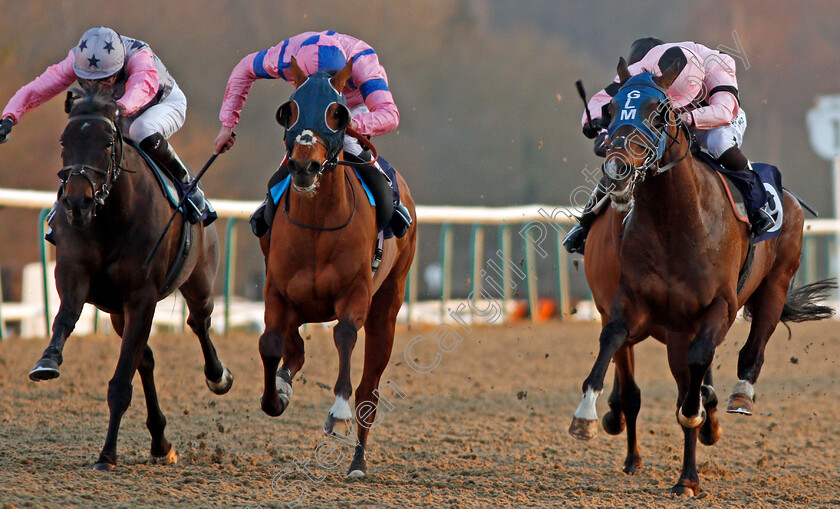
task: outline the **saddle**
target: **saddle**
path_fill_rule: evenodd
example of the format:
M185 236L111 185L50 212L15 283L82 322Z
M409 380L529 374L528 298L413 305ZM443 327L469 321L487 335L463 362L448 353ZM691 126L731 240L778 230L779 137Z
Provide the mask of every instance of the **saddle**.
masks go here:
M171 291L185 265L191 251L193 234L193 224L189 221L187 212L182 208L180 212L184 219L176 256L174 261L168 269L161 295L166 295ZM168 175L164 176L157 163L130 138L124 137L125 142L137 150L154 176L163 195L169 203L173 211L179 206L180 201L183 197L183 191L182 187L174 183ZM208 205L199 220L204 222L210 210Z

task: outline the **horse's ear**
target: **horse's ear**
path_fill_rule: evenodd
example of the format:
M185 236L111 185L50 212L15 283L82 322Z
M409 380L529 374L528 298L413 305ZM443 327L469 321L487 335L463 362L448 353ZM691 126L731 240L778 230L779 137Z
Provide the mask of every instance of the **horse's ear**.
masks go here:
M294 80L295 88L299 87L306 81L307 77L305 73L300 67L294 57L292 57L290 63L290 71Z
M276 122L285 128L289 128L289 126L293 124L292 120L294 116L294 102L289 101L279 106L276 112Z
M628 69L628 65L624 57L620 57L617 67L617 73L622 86L626 81L630 79L631 75Z
M351 57L344 67L337 72L330 80L330 82L333 88L340 93L343 90L346 83L352 74L352 69L353 61Z
M681 68L678 62L673 62L668 68L663 71L661 76L654 76L653 81L662 88L667 90L673 83L675 81L681 70Z

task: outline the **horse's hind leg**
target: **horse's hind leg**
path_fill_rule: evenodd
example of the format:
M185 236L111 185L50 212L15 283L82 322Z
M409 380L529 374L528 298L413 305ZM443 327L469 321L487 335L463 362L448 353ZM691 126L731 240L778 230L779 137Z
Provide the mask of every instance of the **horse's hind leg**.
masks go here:
M60 376L59 368L63 360L63 349L67 339L74 329L83 309L89 286L87 275L80 270L75 270L71 267L61 267L62 271L56 271L60 276L56 281L61 303L53 323L51 341L39 360L29 374L29 378L34 381L49 380Z
M711 366L705 376L701 390L701 394L703 405L707 415L706 419L699 431L698 437L699 441L705 445L714 445L719 439L722 433L722 429L716 415L718 400L713 387L712 371Z
M151 455L153 461L169 464L177 462L177 456L174 449L164 435L164 431L167 421L159 406L153 373L155 363L153 353L150 347L146 345L143 355L138 366L138 372L140 376L144 391L147 409L147 419L146 423L151 436Z
M762 283L750 299L750 307L753 313L752 322L748 339L740 351L739 355L737 372L739 380L736 384L730 397L726 412L752 415L755 397L754 392L754 387L764 361L764 354L767 343L779 322L786 299L788 285L790 278L773 278L769 277Z
M199 271L192 276L180 289L181 293L185 297L189 311L188 324L199 340L201 346L205 364L204 370L207 387L216 394L224 394L229 391L233 383L233 376L231 372L219 359L209 333L211 322L211 317L214 306L212 288L212 278Z
M116 466L117 460L116 448L119 429L122 417L130 404L132 395L132 380L143 356L147 344L156 302L153 295L142 300L140 304L133 306L126 306L125 321L123 330L121 351L114 374L109 383L107 399L110 413L109 423L105 443L96 464L94 470L111 470Z
M626 342L614 356L616 373L619 383L619 397L621 409L626 423L627 439L627 454L624 465L624 472L628 474L635 474L642 464L638 446L636 425L641 403L640 390L634 381L634 361L633 346Z
M624 431L626 424L620 401L620 381L617 368L614 373L614 378L613 387L608 399L608 405L610 409L602 419L602 426L607 433L611 435L617 435Z

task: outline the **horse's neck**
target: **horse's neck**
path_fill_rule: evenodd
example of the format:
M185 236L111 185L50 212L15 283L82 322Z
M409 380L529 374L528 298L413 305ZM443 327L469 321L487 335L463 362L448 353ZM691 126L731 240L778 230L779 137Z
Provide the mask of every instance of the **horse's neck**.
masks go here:
M705 228L701 220L702 212L707 205L707 200L713 191L708 185L708 180L704 178L696 161L689 150L687 139L680 132L677 138L680 142L670 144L661 162L663 166L679 159L684 158L672 167L659 175L649 176L642 182L638 184L635 193L634 217L643 217L655 223L667 223L669 231L673 231L676 223L682 226L679 230L686 233Z
M335 225L337 221L343 221L355 205L350 194L351 181L348 186L349 175L345 173L352 170L343 166L338 166L332 170L324 172L321 176L314 196L308 196L295 190L290 185L290 208L293 217L298 220L303 219L310 224L322 226L330 226Z

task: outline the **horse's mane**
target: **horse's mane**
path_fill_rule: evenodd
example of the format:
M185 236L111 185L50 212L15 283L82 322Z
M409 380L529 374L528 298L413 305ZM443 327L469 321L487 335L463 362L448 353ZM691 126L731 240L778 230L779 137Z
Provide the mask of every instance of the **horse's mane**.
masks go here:
M74 88L69 93L73 95L69 100L75 101L72 106L69 113L72 116L86 114L91 114L102 113L109 108L116 108L116 102L110 89L96 86L92 86L85 89Z

